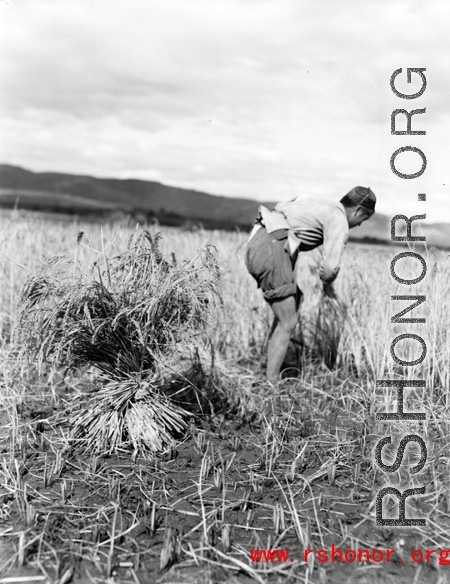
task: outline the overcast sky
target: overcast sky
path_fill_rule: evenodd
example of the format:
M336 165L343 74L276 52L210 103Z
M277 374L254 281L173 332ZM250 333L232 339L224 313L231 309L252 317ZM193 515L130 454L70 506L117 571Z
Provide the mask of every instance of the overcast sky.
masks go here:
M380 212L412 214L425 212L431 221L450 221L450 33L450 2L443 1L253 0L14 0L0 3L0 161L23 166L36 171L50 170L109 177L149 179L217 194L279 201L304 192L337 199L357 184L371 187L378 196ZM429 163L422 177L411 180L400 179L391 172L389 161L394 150L407 145L422 149ZM413 129L426 130L426 136L392 136L389 129L392 110L426 108L426 113L413 117ZM425 67L428 86L423 96L409 101L394 96L388 83L394 70L404 68L396 87L411 94L422 86L418 74L409 85L405 81L407 67ZM403 154L396 160L400 172L415 172L422 164L417 154ZM417 203L417 193L427 192L427 203Z

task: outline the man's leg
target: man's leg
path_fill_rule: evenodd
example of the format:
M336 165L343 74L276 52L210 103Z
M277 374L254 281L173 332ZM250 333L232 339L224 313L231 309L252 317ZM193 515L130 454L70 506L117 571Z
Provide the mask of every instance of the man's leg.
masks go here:
M278 380L282 363L287 351L290 339L297 322L296 297L292 295L284 298L271 300L269 303L275 316L274 327L268 342L268 347L267 352L268 354L266 376L271 383L276 383Z
M271 337L276 327L278 320L276 316L274 314L269 330L266 335L263 346L261 350L261 357L260 362L261 366L265 369L267 368L267 354L268 344Z

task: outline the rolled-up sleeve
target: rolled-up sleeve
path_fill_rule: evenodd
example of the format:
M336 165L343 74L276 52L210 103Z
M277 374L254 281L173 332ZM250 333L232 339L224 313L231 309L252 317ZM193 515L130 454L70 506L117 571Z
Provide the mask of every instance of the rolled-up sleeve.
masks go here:
M329 217L324 225L324 235L322 259L322 263L319 272L320 277L323 282L327 284L332 283L339 273L341 257L345 246L348 240L349 230L348 222L346 216L340 211L336 209L336 213Z

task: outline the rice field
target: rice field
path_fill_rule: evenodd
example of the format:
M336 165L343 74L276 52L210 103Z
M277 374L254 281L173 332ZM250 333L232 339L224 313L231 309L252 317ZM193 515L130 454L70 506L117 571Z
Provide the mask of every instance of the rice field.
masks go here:
M60 222L29 215L13 214L0 218L0 422L0 583L24 581L66 584L70 582L115 583L295 583L450 582L450 567L438 563L439 550L450 549L450 444L449 363L450 347L448 289L450 270L448 252L431 249L422 252L427 264L427 275L419 285L407 286L395 282L390 273L391 259L406 247L348 245L336 286L340 304L321 299L314 271L315 254L301 254L296 276L304 294L298 330L288 353L284 377L275 389L263 377L264 348L272 317L242 260L247 234L216 231L189 232L160 226L162 256L176 255L178 265L208 246L220 270L219 290L223 305L216 319L195 337L202 366L182 387L194 390L183 397L193 405L183 431L157 455L145 456L119 445L111 451L92 451L73 437L74 417L95 384L97 372L94 366L71 369L44 360L40 363L21 357L23 346L14 331L22 289L29 276L51 257L64 255L75 261L96 262L122 254L135 230L127 225ZM378 491L389 484L402 490L425 485L427 494L406 503L407 517L426 517L425 527L376 527L375 502ZM375 462L374 451L378 440L391 434L394 443L408 433L421 435L427 444L427 463L418 475L408 471L419 459L417 447L408 447L399 470L384 473ZM396 388L376 387L376 379L420 379L427 385L407 390L407 410L427 412L426 421L378 421L375 413L396 410ZM421 336L427 344L427 356L412 368L400 365L391 356L392 339L406 332ZM333 545L341 550L394 550L389 562L366 561L323 561L317 550L330 550ZM426 295L426 302L404 317L426 317L426 323L391 323L391 317L411 303L390 300L392 295ZM250 550L289 550L288 561L252 561ZM421 355L416 341L396 345L396 354L408 362ZM417 274L417 266L412 260L398 268L399 275ZM413 561L412 551L437 550L422 561ZM383 451L383 460L393 462L396 450L392 445ZM393 509L396 497L386 497L386 509ZM209 367L215 376L201 374Z

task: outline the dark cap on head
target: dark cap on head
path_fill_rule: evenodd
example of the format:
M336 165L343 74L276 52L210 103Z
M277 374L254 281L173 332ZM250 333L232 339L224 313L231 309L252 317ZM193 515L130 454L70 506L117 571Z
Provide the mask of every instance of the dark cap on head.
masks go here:
M341 203L345 206L353 206L351 205L360 206L368 210L375 211L376 197L372 190L368 188L360 186L356 186L350 191L341 199Z

